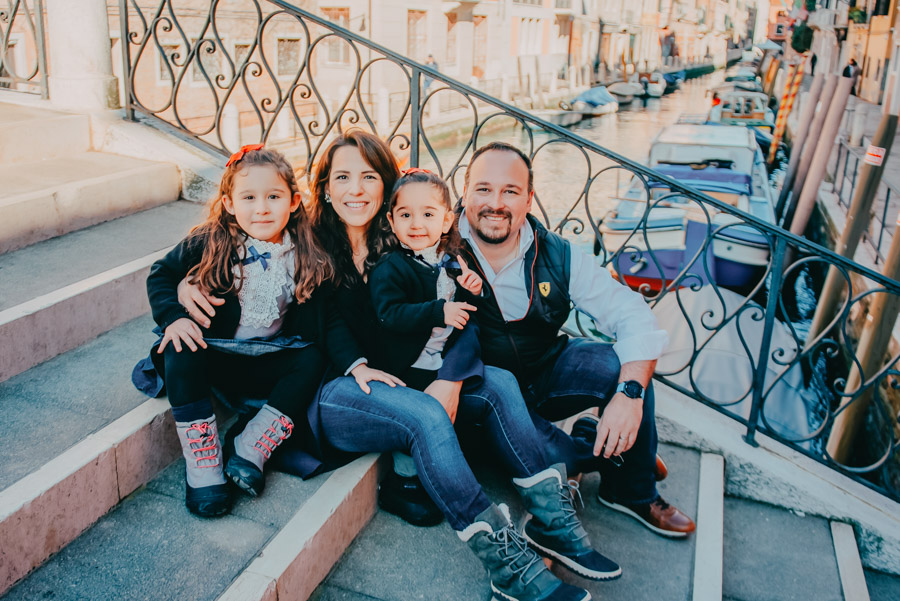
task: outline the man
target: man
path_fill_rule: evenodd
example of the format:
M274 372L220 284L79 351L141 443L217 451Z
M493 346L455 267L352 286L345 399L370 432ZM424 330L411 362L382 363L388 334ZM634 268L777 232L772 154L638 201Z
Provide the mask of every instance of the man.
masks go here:
M429 54L424 65L436 71L440 71L439 66L436 62L432 54ZM434 81L432 77L425 76L423 85L425 94L427 94L430 87Z
M510 370L517 378L552 462L565 461L569 473L601 472L599 502L631 516L659 535L685 537L696 529L693 520L666 502L657 493L657 441L651 380L657 359L668 341L642 297L614 280L606 269L559 236L549 232L529 213L534 195L530 159L512 145L494 142L475 151L466 173L459 231L484 282L483 301L477 311L484 363ZM571 339L558 333L573 306L592 317L601 331L617 338L613 345L585 339ZM570 436L550 423L598 407L601 417L585 416L577 421Z
M850 95L856 95L856 89L861 70L859 68L855 59L851 58L848 64L842 72L842 77L847 77L852 79Z

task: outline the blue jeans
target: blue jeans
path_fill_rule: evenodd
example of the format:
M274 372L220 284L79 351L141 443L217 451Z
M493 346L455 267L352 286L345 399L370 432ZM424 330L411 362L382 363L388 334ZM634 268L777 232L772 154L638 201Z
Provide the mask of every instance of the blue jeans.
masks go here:
M601 413L615 393L621 365L611 345L582 338L576 338L569 341L555 362L543 370L523 392L530 409L535 426L544 441L549 463L564 462L569 473L600 472L604 494L616 501L635 504L653 502L658 496L655 478L655 467L658 441L655 420L655 405L652 383L647 389L643 403L643 416L634 445L621 455L623 462L620 467L607 460L593 456L593 442L570 436L550 422L564 419L590 408L599 407Z
M404 451L412 456L424 487L455 530L461 530L473 523L478 515L489 507L490 503L463 456L454 426L443 407L431 396L405 387L392 388L380 382L370 382L371 394L364 394L351 376L337 378L323 385L319 398L319 416L326 439L334 448L348 452L371 452ZM537 441L538 437L514 377L510 373L495 367L486 367L483 383L461 392L456 424L480 426L501 464L514 477L529 477L547 468L548 464Z

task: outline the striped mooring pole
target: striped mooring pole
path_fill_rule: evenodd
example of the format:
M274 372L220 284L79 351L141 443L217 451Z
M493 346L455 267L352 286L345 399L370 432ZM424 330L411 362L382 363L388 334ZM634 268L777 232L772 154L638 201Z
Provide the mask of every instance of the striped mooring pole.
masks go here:
M786 80L784 93L780 104L774 132L769 151L768 162L773 163L787 124L787 120L793 105L794 100L799 89L800 84L803 78L804 65L806 55L804 54L800 63L795 66L790 66Z

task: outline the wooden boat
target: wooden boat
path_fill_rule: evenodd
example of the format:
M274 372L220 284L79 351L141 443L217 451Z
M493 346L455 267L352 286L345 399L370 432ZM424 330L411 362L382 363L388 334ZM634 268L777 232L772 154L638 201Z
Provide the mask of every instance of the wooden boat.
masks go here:
M690 275L683 285L714 283L740 292L748 291L758 284L769 260L769 245L766 237L739 217L707 205L701 205L671 191L663 180L650 181L647 188L639 178L634 178L630 187L614 209L601 220L600 229L604 247L609 253L625 248L613 263L614 268L630 286L638 289L645 286L657 291L672 281L684 270ZM677 124L663 129L653 141L648 164L658 172L730 205L740 212L749 214L770 223L775 222L772 194L768 182L765 161L751 130L743 126ZM706 243L712 234L711 244Z

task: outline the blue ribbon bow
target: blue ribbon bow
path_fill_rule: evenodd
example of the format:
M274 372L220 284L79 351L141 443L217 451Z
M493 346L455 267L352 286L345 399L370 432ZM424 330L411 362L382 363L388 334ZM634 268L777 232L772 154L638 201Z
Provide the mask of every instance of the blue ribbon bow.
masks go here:
M266 260L271 258L271 252L265 252L261 254L256 250L254 246L250 246L248 249L249 257L241 261L242 265L248 265L256 261L260 261L264 270L267 270L268 264Z

